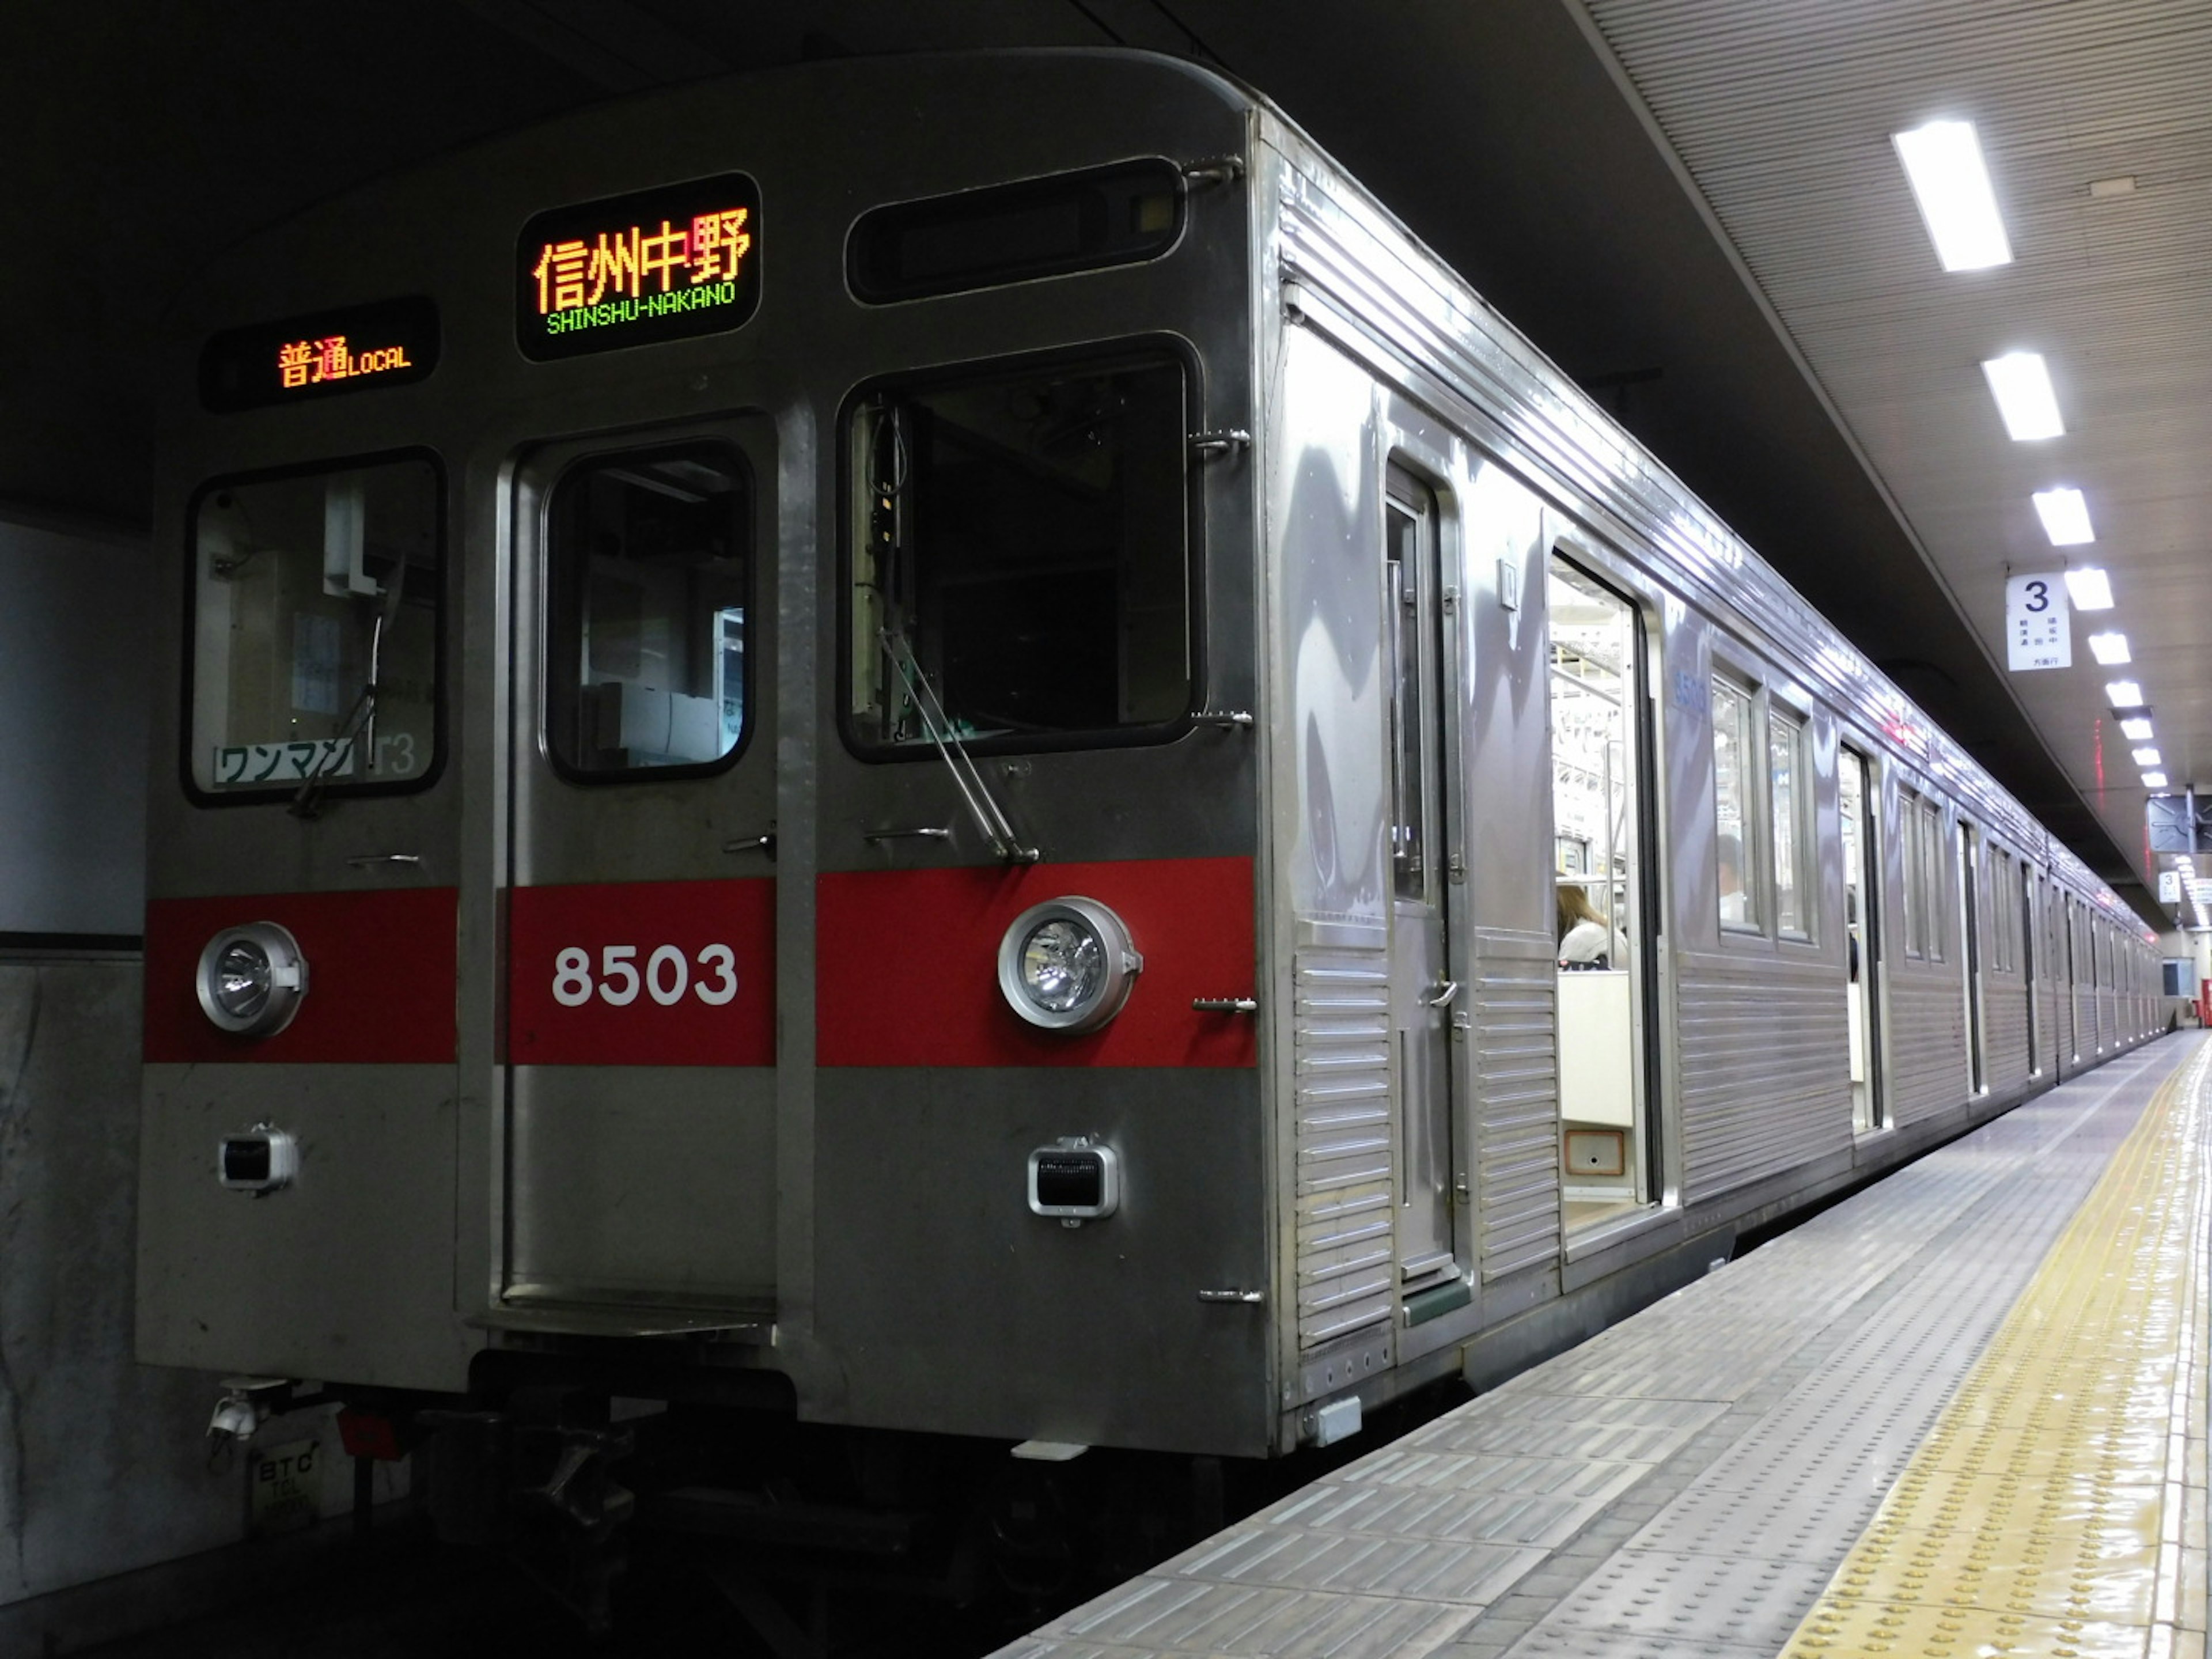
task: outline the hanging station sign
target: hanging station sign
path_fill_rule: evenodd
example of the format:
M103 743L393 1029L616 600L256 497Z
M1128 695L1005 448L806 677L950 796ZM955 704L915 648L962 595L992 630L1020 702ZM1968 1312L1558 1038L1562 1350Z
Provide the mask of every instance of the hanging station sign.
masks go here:
M516 329L518 346L527 358L541 362L732 330L749 319L758 304L760 255L758 185L744 174L731 173L541 213L523 228L516 254Z
M2007 630L2009 669L2014 672L2068 667L2071 666L2070 616L2068 592L2061 574L2010 577L2007 582Z
M338 393L409 383L426 378L437 365L441 341L437 308L428 298L413 297L378 301L329 312L225 331L210 337L200 354L200 396L204 407L219 414L282 404Z

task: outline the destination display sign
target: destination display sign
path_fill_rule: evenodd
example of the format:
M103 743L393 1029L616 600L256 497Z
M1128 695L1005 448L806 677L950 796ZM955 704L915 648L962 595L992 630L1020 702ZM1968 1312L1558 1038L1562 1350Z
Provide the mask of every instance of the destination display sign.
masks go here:
M746 322L757 307L761 255L758 187L750 177L731 173L541 213L525 225L516 257L517 343L526 357L542 362L728 331Z
M417 381L436 368L441 343L438 309L428 298L410 296L222 331L210 337L201 355L199 378L202 403L210 411L224 413Z

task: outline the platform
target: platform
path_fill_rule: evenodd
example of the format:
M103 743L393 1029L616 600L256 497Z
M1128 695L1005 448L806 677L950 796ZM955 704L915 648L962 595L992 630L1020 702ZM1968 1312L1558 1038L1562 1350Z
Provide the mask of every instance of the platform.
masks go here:
M1001 1659L1132 1659L1135 1655L1591 1659L2043 1655L2199 1659L2206 1653L2208 1248L2212 1248L2212 1044L2189 1032L2153 1042L1966 1136L1591 1340L1358 1461L1001 1650Z

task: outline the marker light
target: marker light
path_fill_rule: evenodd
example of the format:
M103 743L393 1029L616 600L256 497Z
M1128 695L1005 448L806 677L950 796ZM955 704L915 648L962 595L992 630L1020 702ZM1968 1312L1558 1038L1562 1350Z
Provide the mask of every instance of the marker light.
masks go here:
M2009 263L2013 257L1972 125L1959 121L1934 121L1893 137L1943 270L1952 271L1983 269Z
M2096 611L2113 608L2114 600L2106 572L2094 567L2066 569L2064 578L2073 608L2082 611Z
M2166 774L2161 771L2146 771L2142 775L2142 781L2146 787L2155 789L2162 789L2167 787L2168 781Z
M2081 491L2072 488L2057 488L2035 493L2031 499L2051 542L2057 547L2092 543L2095 538Z
M2154 746L2137 747L2131 750L2131 758L2139 768L2150 769L2160 767L2162 759L2160 750Z
M2065 430L2042 355L2021 350L1983 362L1982 367L2010 438L2016 441L2039 441L2064 434Z
M2109 702L2116 710L2142 708L2144 702L2139 684L2130 679L2106 683L2105 690Z
M196 975L196 991L204 1015L220 1030L238 1036L258 1037L276 1034L290 1023L307 988L307 966L294 936L275 923L258 922L217 933L202 951Z
M2102 665L2118 665L2130 662L2131 656L2125 634L2119 632L2106 632L2088 635L2087 644L2096 660Z
M1121 1010L1144 964L1120 918L1103 904L1085 897L1071 896L1033 906L1015 918L1002 938L997 961L1001 994L1015 1013L1031 1024L1064 1035L1079 1035L1104 1026Z

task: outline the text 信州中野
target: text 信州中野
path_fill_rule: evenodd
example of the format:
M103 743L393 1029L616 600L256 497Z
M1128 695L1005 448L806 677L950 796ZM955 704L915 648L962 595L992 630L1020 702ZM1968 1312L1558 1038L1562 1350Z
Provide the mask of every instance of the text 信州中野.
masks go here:
M599 307L611 296L636 301L678 290L679 277L684 288L735 283L752 244L749 208L739 207L696 215L687 229L663 217L656 232L635 224L618 232L601 232L592 243L578 237L544 243L530 273L536 281L538 314L548 318Z

